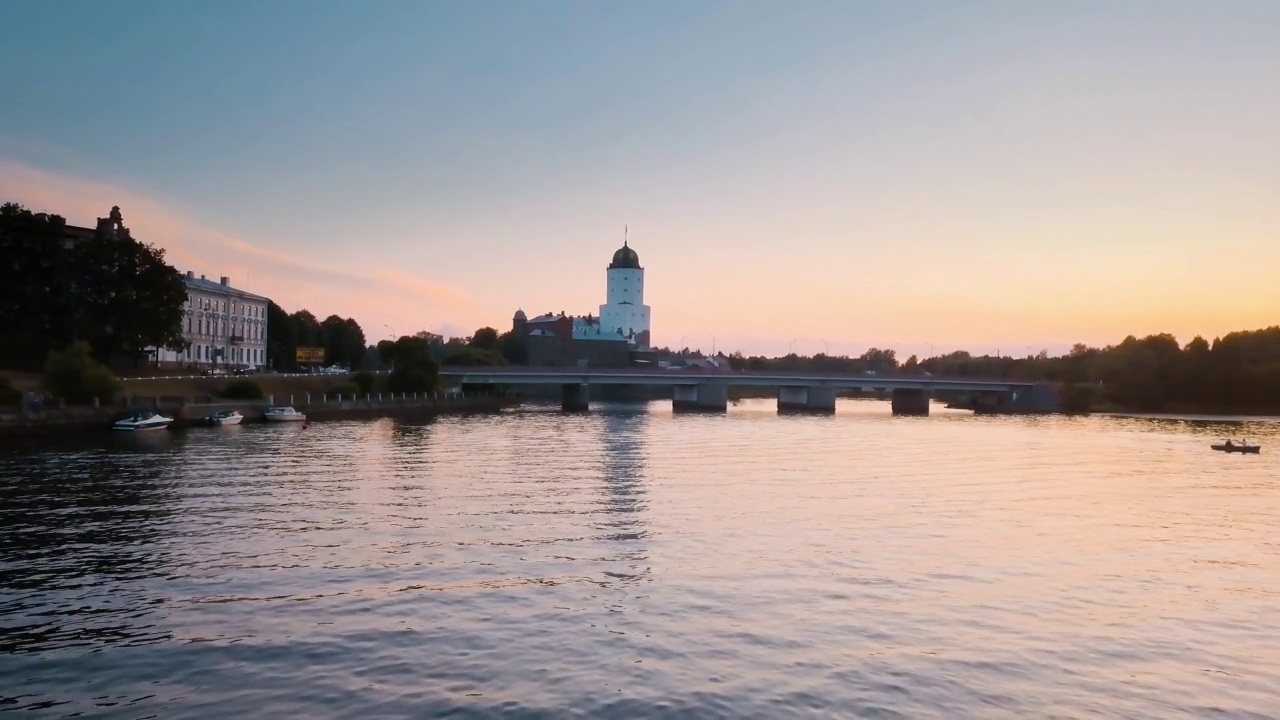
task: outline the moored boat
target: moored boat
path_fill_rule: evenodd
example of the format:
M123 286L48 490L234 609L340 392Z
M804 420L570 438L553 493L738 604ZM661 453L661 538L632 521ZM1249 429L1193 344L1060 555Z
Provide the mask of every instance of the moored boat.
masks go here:
M206 424L215 426L236 425L240 424L244 416L234 409L227 411L218 411L203 419Z
M139 412L129 417L116 421L111 428L117 431L126 431L133 432L166 429L173 422L173 418L150 412Z
M1237 443L1229 440L1223 443L1211 445L1211 449L1229 453L1256 454L1260 453L1260 445L1250 445L1245 442Z
M268 407L264 414L265 419L269 422L306 422L306 415L290 406Z

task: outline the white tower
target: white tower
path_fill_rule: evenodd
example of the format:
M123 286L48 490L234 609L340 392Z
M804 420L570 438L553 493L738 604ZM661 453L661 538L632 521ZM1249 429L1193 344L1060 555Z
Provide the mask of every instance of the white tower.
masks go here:
M644 270L640 265L637 253L624 242L624 246L615 252L607 271L607 302L600 306L600 316L601 332L607 335L615 335L634 340L639 347L648 349L649 343L650 319L650 307L644 304Z

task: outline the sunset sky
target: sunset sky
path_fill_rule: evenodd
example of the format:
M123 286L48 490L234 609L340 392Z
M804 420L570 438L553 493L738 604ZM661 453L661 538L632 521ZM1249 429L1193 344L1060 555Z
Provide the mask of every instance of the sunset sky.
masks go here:
M894 347L902 355L963 349L1017 354L1168 330L1185 340L1280 323L1280 2L689 2L223 2L217 3L6 0L0 25L0 197L86 225L118 204L137 237L165 248L172 263L270 297L287 309L356 317L370 341L424 329L463 335L484 324L507 329L514 310L593 312L604 299L605 268L627 225L644 267L656 343L766 353L859 353L869 346Z

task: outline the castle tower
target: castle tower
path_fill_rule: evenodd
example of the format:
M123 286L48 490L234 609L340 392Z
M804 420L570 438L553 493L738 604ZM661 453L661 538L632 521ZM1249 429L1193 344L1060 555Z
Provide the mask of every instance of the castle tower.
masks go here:
M644 304L644 270L640 265L638 254L624 242L624 246L616 251L607 270L607 284L606 303L600 306L600 316L601 332L605 334L617 334L621 337L635 340L638 347L647 349L649 344L650 322L650 307Z

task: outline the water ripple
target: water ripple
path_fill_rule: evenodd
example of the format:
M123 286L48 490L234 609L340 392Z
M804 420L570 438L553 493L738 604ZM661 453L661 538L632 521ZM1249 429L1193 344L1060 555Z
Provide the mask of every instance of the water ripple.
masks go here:
M1211 422L1134 418L1007 418L940 412L929 418L890 418L884 403L842 402L835 417L776 416L771 402L745 401L723 416L674 416L664 403L567 416L546 408L412 424L382 421L198 430L143 438L95 438L0 450L0 712L53 717L488 717L533 718L1280 717L1280 468L1272 455L1225 457L1206 448L1220 434L1244 435L1280 449L1280 425L1253 421L1226 431Z

